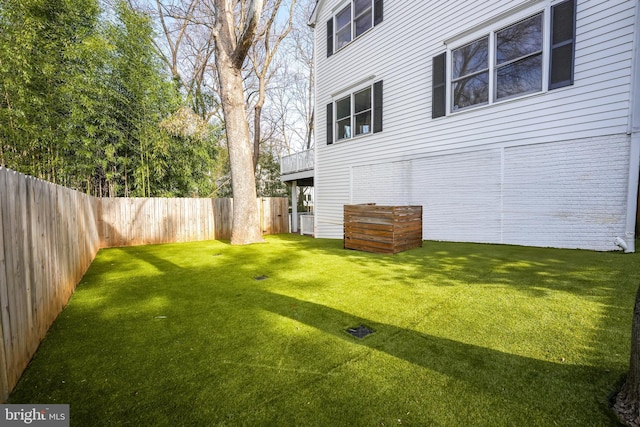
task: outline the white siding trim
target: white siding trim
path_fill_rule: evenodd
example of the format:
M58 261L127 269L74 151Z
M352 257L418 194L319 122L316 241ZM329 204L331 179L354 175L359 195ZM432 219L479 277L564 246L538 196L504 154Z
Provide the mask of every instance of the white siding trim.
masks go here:
M500 243L504 243L504 220L505 222L504 213L504 191L501 191L500 196ZM500 182L504 184L505 178L505 150L503 146L500 150L500 165L501 169L500 174Z
M636 224L637 218L638 194L640 163L640 101L637 100L640 95L640 1L636 1L635 8L634 37L633 56L634 60L631 66L630 103L628 125L628 131L631 135L631 141L629 163L629 175L627 193L627 215L624 239L628 247L628 252L635 252L635 233L636 229L640 224Z
M634 60L631 66L631 74L632 78L630 83L631 89L629 93L629 102L630 104L628 121L628 133L640 132L640 48L640 0L637 0L635 7L634 38L633 45L633 56Z
M640 132L634 132L631 137L631 142L629 164L629 176L627 194L627 214L624 240L627 244L629 252L635 252L635 232L637 215L639 178L640 162Z

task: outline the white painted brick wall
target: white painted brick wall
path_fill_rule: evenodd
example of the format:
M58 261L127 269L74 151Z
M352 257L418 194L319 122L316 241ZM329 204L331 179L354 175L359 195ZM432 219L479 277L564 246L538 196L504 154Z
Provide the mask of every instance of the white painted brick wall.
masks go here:
M424 157L407 161L358 166L353 168L351 202L356 203L374 203L388 205L407 204L423 206L423 238L430 240L463 241L602 250L615 250L614 238L625 234L626 198L629 137L621 135L611 137L576 140L508 147Z
M412 183L413 192L412 203L423 205L423 233L425 239L441 240L485 242L500 242L501 152L499 148L446 155L433 156L414 160Z
M568 248L588 248L598 250L615 250L614 240L616 236L624 237L626 210L629 140L626 136L609 137L506 148L505 152L503 193L504 199L503 241L507 243L538 246L550 246Z
M354 167L352 173L352 195L351 199L353 204L366 203L372 203L388 205L405 205L410 204L410 185L411 162L407 161L396 162Z

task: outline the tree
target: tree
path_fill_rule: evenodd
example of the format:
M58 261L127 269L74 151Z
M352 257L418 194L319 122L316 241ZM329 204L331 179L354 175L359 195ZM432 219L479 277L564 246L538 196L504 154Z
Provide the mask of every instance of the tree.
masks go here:
M251 143L249 128L245 113L245 108L242 69L248 52L255 40L257 26L262 12L263 0L253 0L234 2L227 0L214 0L216 22L213 34L215 40L216 68L219 83L220 97L224 116L234 200L231 244L247 244L264 241L261 233L258 207L256 202L257 194L255 182L253 160L253 147Z
M625 382L621 390L618 394L613 409L621 420L630 426L640 426L640 286L636 294L633 314L631 340L630 363L629 371Z
M220 132L214 127L196 120L197 131L188 130L194 123L190 116L183 114L181 94L167 74L154 47L154 34L149 17L135 11L124 1L114 1L113 8L103 15L96 0L68 0L60 3L43 0L0 0L0 164L30 175L101 196L174 196L212 193L214 181L210 175L211 165L217 153L215 141L220 140Z
M156 0L157 9L153 13L157 17L158 25L164 35L164 41L158 43L164 54L164 60L189 100L193 109L207 122L219 117L224 123L234 206L231 244L244 244L262 241L256 198L256 184L254 172L258 164L262 136L261 125L261 113L265 100L265 88L269 80L271 61L279 45L291 28L290 18L281 31L276 18L281 5L286 2L279 0L248 0L195 0L177 4ZM287 0L291 11L297 0ZM252 136L249 115L254 115ZM255 85L255 95L250 94Z
M290 0L289 11L289 18L284 28L279 31L275 28L275 24L277 12L282 4L282 0L275 0L272 12L262 27L260 32L257 36L250 53L249 58L252 64L253 74L257 80L257 98L253 107L254 116L253 131L254 135L253 156L254 169L258 167L258 161L260 154L260 145L262 141L261 123L262 121L262 111L267 97L266 93L267 87L272 75L271 65L280 45L287 35L291 32L293 23L295 7L297 0Z
M307 23L315 4L315 0L297 0L293 16L290 35L285 39L274 57L269 78L269 86L266 93L267 99L262 117L263 121L263 133L262 137L264 148L279 157L303 150L310 149L313 145L313 33Z
M216 163L216 181L220 194L228 195L226 183L231 182L234 210L231 243L242 244L262 241L257 208L255 201L257 187L275 195L282 189L272 183L275 157L274 146L275 126L263 127L263 109L269 105L269 88L279 62L278 49L293 28L294 10L300 0L193 0L186 2L175 2L167 0L157 0L152 11L147 2L128 0L156 18L157 29L165 37L157 40L157 45L163 56L166 65L188 100L191 108L206 122L220 121L224 123L229 166ZM311 126L303 133L308 144L311 140ZM305 126L312 122L312 115L305 114ZM280 8L288 8L288 15L279 14ZM303 0L304 5L310 5L312 0ZM248 165L248 157L252 166L250 171ZM305 98L310 91L304 91Z
M97 27L100 10L96 1L77 1L51 2L44 0L0 0L0 91L3 95L0 105L0 145L2 149L2 163L34 176L65 185L75 184L70 178L77 167L67 156L73 149L66 137L71 130L83 123L75 123L69 104L74 87L84 86L86 81L83 75L85 68L91 75L93 69L98 68L96 57L88 54L87 47L92 46L97 51L105 46L97 41Z

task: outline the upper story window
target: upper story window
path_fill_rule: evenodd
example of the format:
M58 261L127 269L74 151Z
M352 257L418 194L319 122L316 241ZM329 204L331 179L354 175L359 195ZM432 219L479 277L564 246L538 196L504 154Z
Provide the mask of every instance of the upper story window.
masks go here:
M509 25L490 32L466 44L450 50L450 74L447 73L447 51L433 59L433 76L432 117L440 117L446 115L447 111L454 112L464 109L496 102L515 97L554 89L573 84L573 76L575 41L575 0L568 0L549 7L549 14L540 12ZM550 30L549 40L545 48L545 18ZM545 63L548 67L545 73Z
M542 57L543 41L542 12L532 17L497 32L495 36L496 40L496 64L494 73L496 77L496 99L502 99L527 93L538 92L542 90Z
M373 26L373 7L372 0L354 0L353 4L354 6L354 36L357 37Z
M374 26L383 21L383 0L351 0L332 17L327 23L327 57L331 55Z
M452 93L453 91L453 110L472 105L488 103L489 68L488 51L488 37L484 37L452 52L453 60Z
M336 36L336 51L342 47L350 42L352 38L351 23L351 5L349 5L340 12L335 16Z
M490 86L494 86L494 101L542 90L542 49L543 45L542 34L542 12L536 15L476 40L462 47L452 50L452 111L489 102ZM494 48L490 50L490 38L493 39Z

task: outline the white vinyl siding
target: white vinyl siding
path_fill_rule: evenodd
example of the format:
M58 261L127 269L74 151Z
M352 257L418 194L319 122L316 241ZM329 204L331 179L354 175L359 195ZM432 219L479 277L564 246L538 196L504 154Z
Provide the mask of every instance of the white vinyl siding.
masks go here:
M578 0L577 11L574 84L557 90L540 92L463 110L446 117L431 119L431 59L445 50L444 41L523 4L533 2L513 1L490 2L472 0L463 2L390 2L385 2L385 24L368 33L361 41L344 46L341 54L326 58L322 55L316 55L316 80L317 124L325 123L325 105L333 101L331 94L366 78L384 81L384 132L370 135L354 144L317 145L315 189L317 198L317 237L342 238L342 205L354 202L370 202L358 175L376 166L381 169L409 161L414 179L402 182L399 171L386 182L381 178L374 182L384 191L369 197L380 203L411 191L409 202L424 204L425 238L447 238L464 235L464 241L496 241L496 213L488 211L483 231L461 233L453 223L437 232L428 224L428 202L441 213L447 212L446 190L421 190L432 178L428 167L416 168L418 161L437 169L441 161L449 169L442 185L458 186L462 180L479 178L467 176L464 168L480 153L503 153L508 160L520 148L524 150L565 145L568 141L597 141L605 146L598 148L586 144L579 154L581 161L597 162L604 156L620 157L628 149L627 136L633 43L633 30L636 2L621 0ZM519 243L512 230L505 210L502 225L502 242ZM318 22L326 22L339 2L326 0L320 6ZM482 181L490 194L486 201L475 206L493 207L495 181ZM326 26L318 24L315 29L318 47L326 38ZM551 3L543 0L534 4L534 9L548 13ZM326 140L325 127L318 125L316 129L316 141ZM404 49L408 40L420 42L420 49ZM464 198L466 189L452 190L454 197ZM487 172L492 179L505 171L493 169ZM539 226L543 228L550 217L541 216ZM470 225L472 214L459 220ZM444 220L429 217L434 225ZM616 225L611 225L606 233L612 233ZM607 235L606 247L614 239Z

